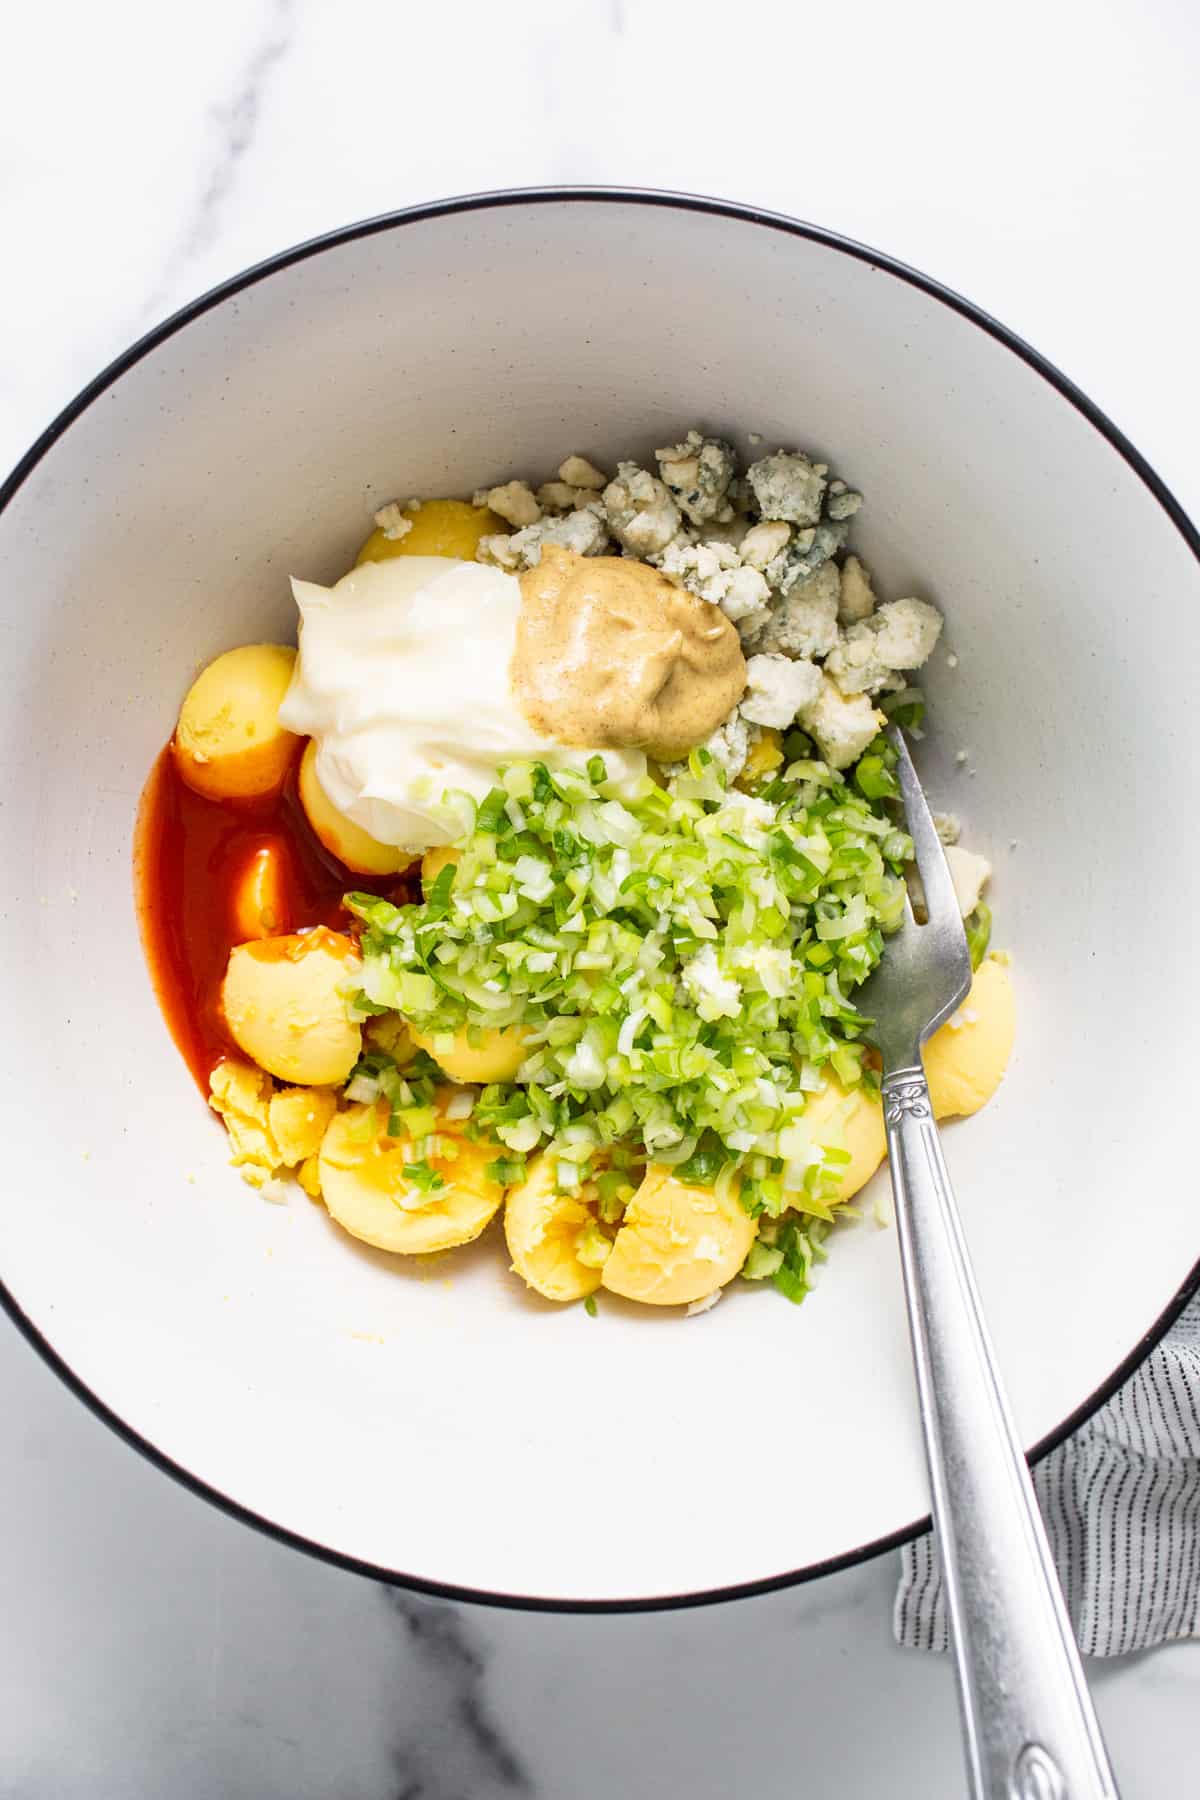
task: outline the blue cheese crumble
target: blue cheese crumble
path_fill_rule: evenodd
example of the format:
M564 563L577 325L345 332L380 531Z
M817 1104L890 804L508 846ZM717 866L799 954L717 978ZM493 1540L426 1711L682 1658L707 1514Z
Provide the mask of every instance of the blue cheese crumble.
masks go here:
M483 538L478 557L517 574L536 565L547 542L586 556L621 554L649 562L675 583L722 610L738 630L747 660L747 689L737 708L703 746L731 784L745 766L754 739L765 729L806 731L831 767L844 770L860 757L885 722L875 697L901 689L932 653L943 625L938 609L917 597L878 601L868 567L846 547L852 521L864 502L862 495L821 461L797 448L783 447L757 457L742 471L728 439L694 426L675 442L653 451L657 474L641 460L619 459L613 475L581 453L572 453L539 485L522 475L478 495L515 529Z
M727 522L733 517L734 508L729 499L729 491L736 472L736 461L732 446L722 439L705 437L694 427L680 443L655 451L662 482L672 495L684 516L694 523Z

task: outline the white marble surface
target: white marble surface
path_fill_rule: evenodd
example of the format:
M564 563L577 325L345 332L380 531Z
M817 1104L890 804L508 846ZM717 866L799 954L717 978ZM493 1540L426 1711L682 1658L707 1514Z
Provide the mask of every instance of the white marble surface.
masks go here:
M943 277L1021 331L1069 372L1137 442L1195 516L1200 510L1192 421L1197 408L1194 81L1200 22L1189 0L1018 0L987 13L954 0L864 0L841 11L784 0L737 9L702 0L685 11L653 0L531 0L505 10L476 0L421 11L376 0L214 0L191 12L125 0L99 10L68 0L6 20L6 96L0 112L0 219L6 251L0 313L0 463L11 463L70 393L133 336L212 282L296 239L402 203L473 189L548 182L625 182L706 191L778 207L861 238ZM93 1421L6 1325L0 1349L8 1453L0 1498L0 1796L281 1800L488 1800L491 1795L603 1796L954 1796L962 1791L951 1679L944 1661L901 1654L890 1645L891 1559L790 1593L724 1608L636 1619L572 1619L453 1609L386 1591L264 1541L173 1486ZM1180 1792L1200 1700L1200 1645L1185 1644L1093 1671L1126 1800L1163 1800Z

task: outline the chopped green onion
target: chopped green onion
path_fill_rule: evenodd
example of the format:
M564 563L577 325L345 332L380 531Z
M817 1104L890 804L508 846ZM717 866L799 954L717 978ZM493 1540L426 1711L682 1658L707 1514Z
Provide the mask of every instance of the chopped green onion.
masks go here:
M433 1105L394 1108L389 1119L388 1135L394 1137L406 1135L415 1139L429 1136L435 1131L437 1115Z
M576 1259L586 1267L602 1268L607 1261L612 1250L612 1242L600 1229L594 1221L590 1221L576 1236L574 1248Z
M804 1186L800 1224L784 1183L780 1139L803 1115L806 1097L830 1068L847 1087L862 1080L866 1022L852 1000L903 917L903 862L911 846L890 817L894 751L878 738L848 776L827 768L802 732L785 739L792 775L751 796L727 788L719 766L702 750L664 788L647 777L614 783L593 756L587 772L513 763L481 803L452 869L443 870L423 901L403 907L358 894L348 902L362 920L363 989L367 1002L414 1017L434 1048L451 1038L520 1025L527 1041L519 1080L485 1087L465 1128L472 1141L499 1143L488 1173L508 1186L525 1175L524 1158L542 1148L555 1155L558 1190L573 1193L594 1182L599 1237L619 1221L647 1161L665 1162L686 1181L736 1194L751 1216L791 1221L799 1237L781 1237L775 1279L797 1296L836 1203L835 1165L823 1165ZM423 1054L400 1071L363 1058L352 1079L365 1100L376 1087L417 1147L427 1131L438 1071Z
M729 1160L729 1153L718 1143L714 1142L714 1134L708 1133L705 1145L697 1149L675 1170L679 1180L698 1186L713 1186L724 1166Z
M514 1156L505 1158L499 1158L486 1165L484 1172L487 1179L500 1185L512 1186L525 1180L527 1167L525 1156Z
M430 1166L424 1159L407 1162L404 1166L405 1180L423 1193L432 1193L445 1186L444 1177Z
M884 758L878 754L863 754L855 768L855 782L861 793L869 799L896 798L899 794L898 782L886 764Z
M904 729L919 733L925 718L925 703L922 691L914 687L906 687L898 692L881 696L878 703L882 711L895 723Z
M990 943L992 927L992 915L990 907L981 900L965 922L966 934L972 969L977 970L985 957Z
M741 1270L741 1275L748 1280L760 1280L772 1275L779 1269L783 1261L783 1251L779 1248L757 1240L752 1245Z

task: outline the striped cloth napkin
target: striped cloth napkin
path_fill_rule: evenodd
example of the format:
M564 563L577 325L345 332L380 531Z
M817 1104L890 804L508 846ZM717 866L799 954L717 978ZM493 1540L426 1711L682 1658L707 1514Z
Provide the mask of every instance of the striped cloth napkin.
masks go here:
M1080 1647L1087 1655L1115 1656L1178 1639L1200 1636L1200 1300L1198 1296L1129 1380L1090 1420L1035 1468L1034 1483ZM939 1559L932 1532L901 1550L902 1572L895 1603L894 1632L901 1646L930 1650L948 1649L948 1629Z

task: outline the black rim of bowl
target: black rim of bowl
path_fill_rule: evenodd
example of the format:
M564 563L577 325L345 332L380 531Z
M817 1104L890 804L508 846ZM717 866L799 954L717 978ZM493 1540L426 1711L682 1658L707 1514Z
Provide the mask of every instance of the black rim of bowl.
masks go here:
M598 187L540 187L473 194L418 205L357 222L292 247L235 275L184 306L122 353L74 398L35 442L0 489L1 513L43 458L76 419L140 360L202 315L259 282L327 250L419 221L482 210L564 203L617 203L705 213L807 240L867 264L915 288L970 321L1019 358L1080 413L1137 475L1200 562L1200 534L1170 491L1123 433L1060 371L1009 329L949 288L889 256L815 225L743 204L660 190ZM429 1580L366 1562L303 1536L252 1511L165 1455L121 1418L73 1372L0 1281L0 1301L23 1336L85 1406L150 1463L228 1515L282 1543L353 1573L445 1600L548 1613L633 1613L686 1608L763 1595L853 1567L916 1539L931 1528L929 1515L836 1557L751 1582L675 1595L593 1600L507 1594ZM1200 1287L1200 1260L1155 1322L1106 1380L1028 1455L1038 1462L1084 1423L1125 1381L1168 1330Z

